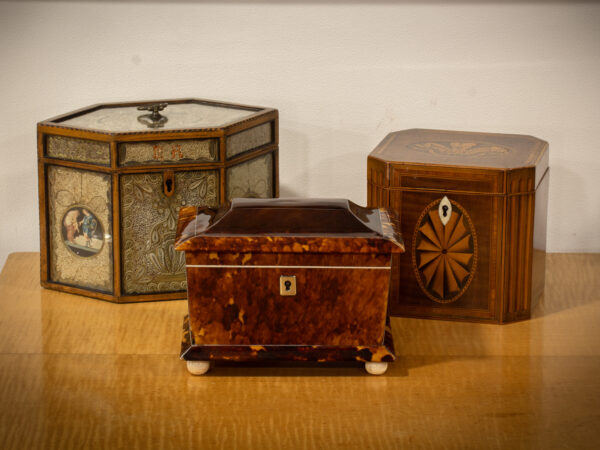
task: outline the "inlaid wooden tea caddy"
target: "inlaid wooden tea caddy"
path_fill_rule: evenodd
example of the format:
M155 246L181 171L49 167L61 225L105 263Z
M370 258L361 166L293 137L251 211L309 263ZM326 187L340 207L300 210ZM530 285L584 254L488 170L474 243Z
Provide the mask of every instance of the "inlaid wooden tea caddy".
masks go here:
M193 204L214 207L235 197L276 197L278 193L278 112L274 109L194 99L182 99L124 103L98 104L38 123L38 150L41 262L41 284L45 287L117 302L175 299L186 298L185 265L183 255L173 250L179 207Z
M184 320L181 356L193 374L201 374L208 370L211 361L227 360L242 361L270 360L361 361L370 373L381 374L395 357L388 317L388 295L392 256L403 252L404 248L394 215L387 210L362 208L347 200L329 199L235 199L218 210L204 207L187 207L180 210L175 249L185 251L188 285L188 315Z
M547 142L530 136L413 129L389 134L368 156L368 207L390 207L397 212L406 242L406 255L401 256L393 273L390 297L390 310L393 315L501 323L530 318L532 304L543 294L545 265L547 202L549 178Z

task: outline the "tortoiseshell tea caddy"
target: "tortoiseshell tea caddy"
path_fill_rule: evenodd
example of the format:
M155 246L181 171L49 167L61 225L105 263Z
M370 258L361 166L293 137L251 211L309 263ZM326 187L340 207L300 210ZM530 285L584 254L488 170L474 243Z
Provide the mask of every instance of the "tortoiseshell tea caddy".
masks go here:
M368 207L391 207L398 215L406 242L406 255L400 258L392 276L390 311L392 315L499 323L504 323L529 318L534 304L543 293L544 285L547 210L549 177L547 142L530 136L519 135L412 129L389 134L368 156Z
M362 208L347 200L317 199L235 199L218 210L204 207L185 207L180 210L175 247L185 252L188 286L188 315L184 320L181 357L187 361L188 370L195 375L207 372L211 361L227 360L242 361L286 360L307 361L363 361L368 373L381 374L395 358L387 308L392 256L405 251L394 214L387 210Z
M98 104L41 122L37 125L41 259L41 283L44 287L116 302L181 299L186 297L185 265L183 255L173 249L179 207L193 204L214 207L235 197L278 197L278 112L274 109L194 99L164 101Z

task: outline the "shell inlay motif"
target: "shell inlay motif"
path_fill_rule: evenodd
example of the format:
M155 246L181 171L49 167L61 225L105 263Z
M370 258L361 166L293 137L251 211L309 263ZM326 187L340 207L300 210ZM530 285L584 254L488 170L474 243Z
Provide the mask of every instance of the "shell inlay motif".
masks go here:
M505 147L479 142L456 142L440 141L438 142L420 142L407 145L410 149L421 151L435 155L452 156L483 157L501 156L512 151Z
M418 220L413 239L413 247L412 252L414 269L418 283L426 295L432 300L439 303L450 303L459 299L467 289L475 272L477 261L477 240L475 230L470 218L462 206L454 201L450 200L452 206L451 215L445 226L442 222L438 210L441 199L428 204Z

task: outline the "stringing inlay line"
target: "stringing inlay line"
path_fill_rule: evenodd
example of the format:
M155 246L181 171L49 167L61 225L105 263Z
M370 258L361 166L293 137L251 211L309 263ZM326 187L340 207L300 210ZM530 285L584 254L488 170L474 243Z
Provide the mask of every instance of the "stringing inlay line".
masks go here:
M388 266L379 267L359 266L298 266L294 265L290 266L278 265L220 265L215 264L211 265L186 265L187 268L248 268L271 269L275 269L279 268L284 269L328 269L369 270L389 270L392 268Z

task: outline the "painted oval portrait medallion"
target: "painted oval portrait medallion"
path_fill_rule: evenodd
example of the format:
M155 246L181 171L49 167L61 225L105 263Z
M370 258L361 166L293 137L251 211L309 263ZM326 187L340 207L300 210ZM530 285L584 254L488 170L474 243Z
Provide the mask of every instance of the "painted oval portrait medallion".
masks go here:
M76 255L82 257L89 257L99 253L104 244L104 230L100 221L94 213L88 208L84 206L71 206L65 213L62 220L62 235L64 243L69 250Z

